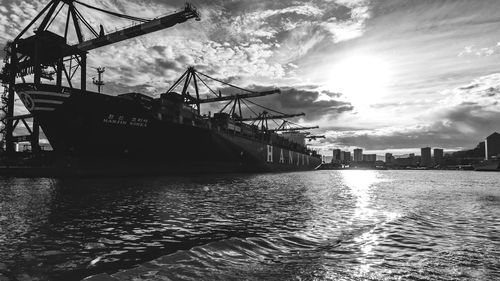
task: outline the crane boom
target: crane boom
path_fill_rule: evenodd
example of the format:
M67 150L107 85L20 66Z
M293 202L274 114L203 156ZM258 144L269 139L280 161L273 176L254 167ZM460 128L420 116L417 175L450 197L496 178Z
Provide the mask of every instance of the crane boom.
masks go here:
M282 92L278 88L273 90L260 92L256 92L226 96L217 97L213 98L199 99L194 98L189 100L187 103L190 104L195 104L208 103L221 101L225 101L237 99L243 99L263 96L270 95L278 93L278 94Z
M290 114L272 115L260 115L256 117L248 118L244 118L236 119L239 121L253 121L257 120L276 119L290 118L294 117L303 116L306 114L304 113L299 113L297 114Z
M118 31L76 44L73 46L80 51L87 51L108 45L125 40L164 29L186 21L192 18L199 20L199 13L193 6L188 3L182 11L155 19L147 22L123 29Z
M298 131L312 129L316 129L320 127L318 126L312 126L310 127L304 127L288 128L272 129L268 130L271 131L275 132L284 131Z
M311 140L321 139L325 139L326 138L325 135L310 135L305 137L308 139Z

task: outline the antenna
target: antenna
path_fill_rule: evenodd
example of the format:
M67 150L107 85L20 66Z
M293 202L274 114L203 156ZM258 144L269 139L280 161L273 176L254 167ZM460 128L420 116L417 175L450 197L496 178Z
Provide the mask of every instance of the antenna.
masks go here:
M105 71L105 68L103 67L98 67L94 69L96 69L98 73L98 78L96 81L95 77L92 78L93 82L93 84L97 85L98 89L98 93L101 93L101 87L105 84L103 80L102 81L102 76Z

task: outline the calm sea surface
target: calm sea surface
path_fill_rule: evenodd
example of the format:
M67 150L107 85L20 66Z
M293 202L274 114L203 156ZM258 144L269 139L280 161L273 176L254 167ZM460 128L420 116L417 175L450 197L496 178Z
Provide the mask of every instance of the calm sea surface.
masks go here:
M66 179L14 179L0 178L0 280L79 280L87 276L105 272L126 280L500 280L500 173L440 171L315 171L294 173L245 175L221 175L186 178Z

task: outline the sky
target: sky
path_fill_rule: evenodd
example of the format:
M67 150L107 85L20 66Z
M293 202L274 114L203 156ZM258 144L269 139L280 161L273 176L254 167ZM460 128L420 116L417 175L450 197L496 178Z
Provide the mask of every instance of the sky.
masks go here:
M201 15L201 21L192 20L158 32L90 51L88 76L94 76L92 67L106 67L104 93L113 95L134 91L156 96L166 91L188 66L193 66L201 72L245 88L260 90L281 88L282 94L251 100L286 113L305 112L306 116L292 120L304 126L319 125L313 134L327 136L309 144L324 154L329 154L334 147L349 150L359 147L370 153L419 154L422 146L438 147L450 151L472 148L494 131L500 131L500 13L500 0L314 0L310 1L224 0L211 1L193 0ZM0 45L14 38L48 1L0 0ZM81 0L91 5L139 17L150 18L170 13L183 7L185 2L152 0L128 1ZM74 4L97 30L101 23L107 33L132 23L96 12L80 5ZM62 20L56 19L52 25L55 32L62 31ZM217 110L215 104L202 109L206 112ZM96 90L89 79L87 89Z

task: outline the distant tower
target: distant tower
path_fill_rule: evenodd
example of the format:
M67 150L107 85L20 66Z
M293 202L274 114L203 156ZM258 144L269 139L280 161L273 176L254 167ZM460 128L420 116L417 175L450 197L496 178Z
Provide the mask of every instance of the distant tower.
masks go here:
M340 163L341 157L341 150L339 149L334 149L333 152L332 163L336 164Z
M366 162L376 162L376 154L363 154L362 157L363 161Z
M489 160L489 159L498 157L500 154L500 134L496 132L486 138L485 143L485 160Z
M105 69L104 67L98 67L96 69L98 73L98 79L96 80L94 76L93 79L93 84L97 85L98 89L98 93L101 93L101 88L104 84L104 81L102 79L102 74L104 73Z
M385 156L385 163L388 164L392 164L394 156L393 158L393 155L390 153L386 153Z
M343 164L349 164L351 161L351 153L347 151L344 151L342 152L343 156L343 162L344 160Z
M421 159L420 166L425 167L432 167L432 161L431 152L431 148L429 147L423 147L425 148L421 148Z
M444 153L443 149L440 149L436 148L433 150L434 156L434 164L438 165L442 165L443 163Z
M354 149L354 162L359 162L363 161L363 149L357 148L359 149Z

